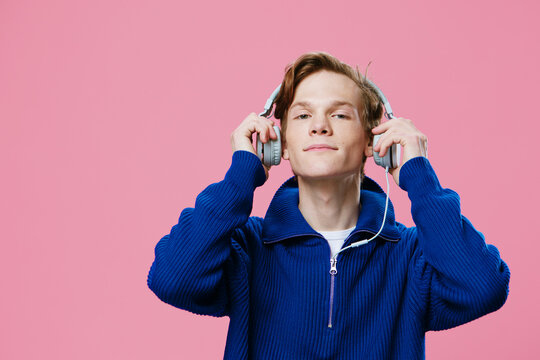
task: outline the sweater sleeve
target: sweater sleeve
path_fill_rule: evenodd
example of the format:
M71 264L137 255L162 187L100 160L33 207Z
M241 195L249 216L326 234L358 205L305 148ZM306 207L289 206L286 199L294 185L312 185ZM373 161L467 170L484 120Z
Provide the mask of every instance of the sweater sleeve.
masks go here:
M414 272L420 296L425 298L427 306L424 313L426 331L448 329L473 320L498 309L504 304L508 295L510 272L506 263L502 260L496 247L485 243L484 236L474 228L470 221L461 214L460 199L457 193L449 189L442 188L428 160L423 157L416 157L405 163L400 171L400 187L408 192L412 208L412 214L416 227L418 247L413 260Z
M172 227L170 233L161 238L155 248L155 258L148 273L147 282L150 289L163 301L171 305L199 314L218 316L226 315L229 299L226 269L226 263L231 256L231 236L235 230L244 225L248 221L252 208L254 189L265 182L266 176L260 161L254 154L246 151L235 151L233 155L231 165L223 180L207 187L197 196L194 208L187 208L182 211L177 224Z

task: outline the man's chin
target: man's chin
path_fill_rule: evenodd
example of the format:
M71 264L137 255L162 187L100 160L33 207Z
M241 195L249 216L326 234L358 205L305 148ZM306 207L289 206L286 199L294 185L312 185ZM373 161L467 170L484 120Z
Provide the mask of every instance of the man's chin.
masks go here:
M350 171L326 171L322 170L318 171L300 172L293 172L299 181L311 182L318 181L326 181L330 180L341 181L345 181L361 177L361 169L358 169Z

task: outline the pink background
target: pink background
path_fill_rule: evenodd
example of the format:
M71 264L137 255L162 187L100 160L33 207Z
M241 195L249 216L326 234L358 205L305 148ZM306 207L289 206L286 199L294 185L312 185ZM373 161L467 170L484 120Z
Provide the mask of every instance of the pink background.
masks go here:
M452 330L427 334L426 349L428 359L537 359L540 292L537 259L540 248L534 215L538 199L538 141L539 26L537 1L296 1L203 1L187 5L178 1L137 1L3 0L0 4L0 70L1 242L0 359L217 359L223 356L228 319L197 316L162 303L145 285L156 242L173 227L183 207L192 206L196 195L208 184L222 179L231 161L229 134L251 112L260 112L267 97L282 78L284 67L305 51L324 50L363 70L370 60L369 75L387 94L397 115L409 118L430 138L430 159L443 185L461 194L463 213L497 246L512 272L509 300L501 310ZM287 163L272 170L270 180L256 192L254 214L262 216L275 189L291 174ZM392 196L400 221L412 225L407 195L392 184ZM370 163L366 173L383 184L383 174Z

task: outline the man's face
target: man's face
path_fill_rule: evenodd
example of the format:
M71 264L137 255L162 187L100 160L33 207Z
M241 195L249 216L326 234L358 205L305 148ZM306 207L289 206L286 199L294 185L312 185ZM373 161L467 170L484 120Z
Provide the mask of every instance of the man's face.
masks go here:
M343 74L327 71L321 71L308 76L297 86L294 99L287 113L287 124L284 138L283 151L283 158L289 160L293 171L296 175L305 179L330 178L336 178L359 174L363 161L363 155L370 156L371 152L361 121L359 110L361 106L361 92L356 83Z

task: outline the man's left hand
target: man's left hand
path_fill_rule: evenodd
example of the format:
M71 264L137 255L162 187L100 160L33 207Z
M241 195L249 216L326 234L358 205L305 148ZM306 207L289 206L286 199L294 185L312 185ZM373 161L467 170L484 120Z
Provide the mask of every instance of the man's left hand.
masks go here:
M415 127L411 120L403 118L395 118L385 122L372 129L372 133L376 135L382 134L377 144L374 146L373 151L378 152L381 158L386 154L389 147L393 144L400 144L402 147L402 152L403 156L402 161L399 167L394 169L388 169L399 186L399 173L402 166L409 160L415 157L422 156L427 158L427 137Z

